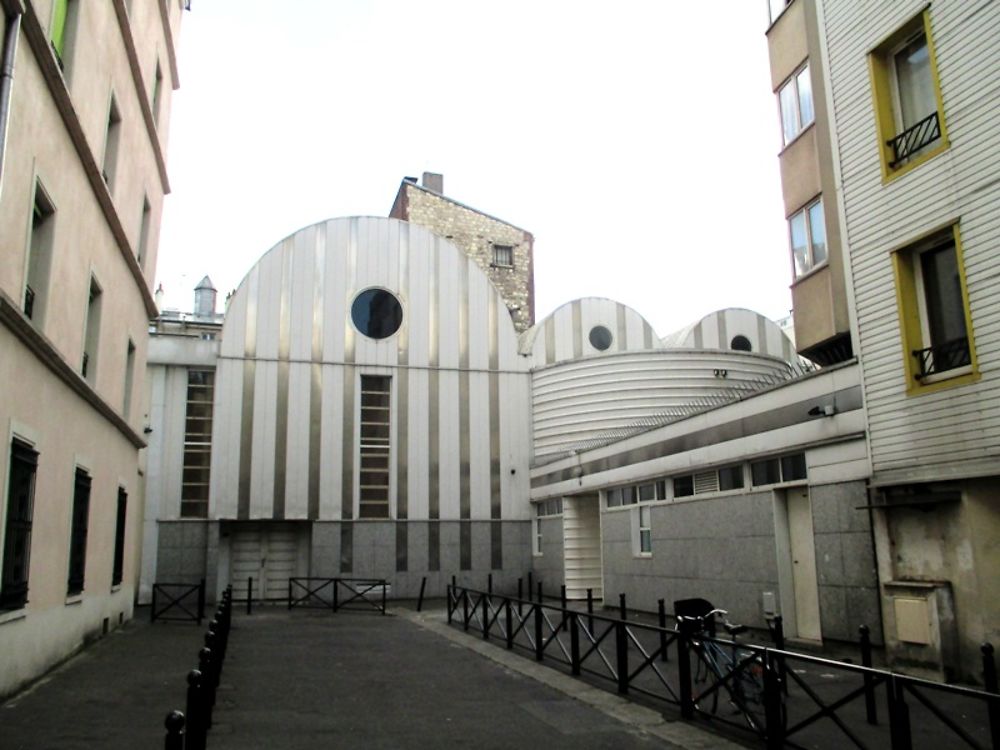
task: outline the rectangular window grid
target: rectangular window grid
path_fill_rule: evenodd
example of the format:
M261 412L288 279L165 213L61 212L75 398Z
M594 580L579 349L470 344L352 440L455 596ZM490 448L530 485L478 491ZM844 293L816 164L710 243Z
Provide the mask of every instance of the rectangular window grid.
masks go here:
M0 580L0 611L22 609L27 601L34 490L38 454L27 444L14 438L11 445L4 541L2 556L2 576Z
M84 469L77 468L75 475L74 493L72 513L72 523L70 543L67 594L71 595L80 594L84 590L89 511L91 484L91 478Z
M505 267L513 267L514 263L513 246L507 245L493 245L493 257L492 262L494 266Z
M361 375L361 415L359 427L360 447L359 518L368 518L389 519L391 399L391 378L386 376L375 376Z
M188 381L180 516L192 518L206 518L208 513L214 390L214 370L188 370Z

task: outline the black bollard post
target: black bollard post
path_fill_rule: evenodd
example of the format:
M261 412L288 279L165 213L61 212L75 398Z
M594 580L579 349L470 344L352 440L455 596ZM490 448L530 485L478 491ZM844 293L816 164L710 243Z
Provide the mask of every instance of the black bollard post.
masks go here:
M623 621L627 620L626 593L620 593L619 597L619 601L620 619Z
M983 664L984 687L986 691L995 695L1000 694L1000 688L998 688L998 679L994 656L994 647L990 642L982 643L981 649ZM988 699L987 706L991 736L993 748L1000 748L1000 698Z
M873 677L869 670L872 666L872 652L870 638L870 631L867 625L860 625L859 634L862 666L867 669L863 674L863 679L867 722L872 725L877 725L877 713L876 700Z
M694 715L694 704L692 682L690 654L688 644L690 629L687 618L680 618L677 622L677 650L679 685L681 716L685 719L692 719Z
M213 673L214 667L212 650L208 647L203 647L199 652L199 671L201 676L199 693L200 699L198 704L200 712L199 719L206 732L212 725L212 714L215 701L213 681Z
M157 585L154 583L152 591L152 598L150 612L150 623L155 622L157 610ZM171 717L168 715L168 719Z
M197 616L198 624L200 627L205 615L205 604L206 582L203 577L200 581L198 589L197 608Z
M246 611L247 616L252 614L253 579L252 576L248 578L247 592Z
M543 589L543 582L539 581L537 585L537 601L540 606L544 600Z
M629 686L628 647L628 636L627 627L624 616L621 621L615 624L616 628L616 660L617 684L618 694L628 694Z
M660 630L659 636L661 656L661 661L668 662L666 623L665 600L661 598L658 601L658 623Z
M487 583L487 593L492 596L493 590L493 574L489 572Z
M204 702L203 673L198 669L189 671L187 678L187 725L185 735L185 744L186 750L205 750L206 740L206 714Z
M783 628L783 617L779 614L774 616L773 621L773 635L775 647L780 650L785 650L785 642ZM785 694L788 695L788 689L785 659L781 656L776 656L776 667L778 674L779 681Z
M523 606L522 602L523 598L523 580L520 576L518 579L517 597L518 601L518 613L520 617L523 613Z
M570 651L571 673L575 676L579 676L581 672L579 632L578 614L574 612L569 617L570 637L571 647Z
M468 632L470 618L468 589L463 588L462 592L463 606L463 629Z
M567 612L567 598L566 587L564 584L560 586L560 602L561 608L560 623L564 628L566 624Z
M587 601L588 623L588 630L593 638L594 633L594 621L593 617L594 607L593 588L587 588Z
M772 660L766 650L763 659L764 675L764 692L766 735L766 745L769 750L781 750L784 746L784 724L782 717L781 692L782 692L781 679L777 665Z
M909 712L905 699L903 686L898 682L898 677L894 674L889 674L886 681L887 694L889 701L890 745L893 750L912 750L912 737Z
M489 631L490 621L489 617L490 613L489 606L490 599L488 595L482 596L482 636L484 640L489 640Z
M225 649L223 636L221 634L219 624L214 618L209 624L208 628L209 634L213 635L215 663L215 671L214 680L217 688L221 675Z
M447 621L448 625L451 625L453 621L453 614L454 610L453 603L453 592L450 584L446 584L446 601Z
M531 601L533 596L534 589L533 584L533 575L531 571L529 571L527 580L528 600Z
M164 746L164 750L184 750L184 743L185 737L184 733L185 717L182 712L175 710L169 713L165 719L164 724L166 731Z
M420 612L422 609L422 605L424 597L427 579L425 575L422 579L417 606L417 612Z
M539 663L544 659L543 625L542 627L543 618L542 605L540 601L533 605L534 609L535 658Z
M512 606L509 599L505 599L504 602L505 606L506 644L506 648L509 650L513 648L513 627ZM520 608L521 605L519 600L518 607Z

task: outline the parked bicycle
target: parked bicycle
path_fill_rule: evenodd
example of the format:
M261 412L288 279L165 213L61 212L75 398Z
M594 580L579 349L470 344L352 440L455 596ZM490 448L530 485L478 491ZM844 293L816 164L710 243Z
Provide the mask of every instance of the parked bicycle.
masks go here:
M737 638L748 630L747 626L730 622L726 610L713 607L711 603L701 598L675 601L675 613L679 623L687 627L691 649L697 656L694 678L694 684L704 686L693 695L699 710L717 714L720 694L725 689L735 713L741 713L751 729L763 736L766 730L764 679L765 667L762 652L740 646ZM729 641L716 640L716 627L718 621L730 637ZM782 695L781 717L784 725L785 715Z

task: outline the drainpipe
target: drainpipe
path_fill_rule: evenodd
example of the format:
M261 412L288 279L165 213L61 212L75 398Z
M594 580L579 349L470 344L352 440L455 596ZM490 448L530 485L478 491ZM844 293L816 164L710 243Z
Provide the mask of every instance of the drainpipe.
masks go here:
M13 86L15 57L21 19L23 10L7 15L7 26L3 44L2 69L0 69L0 196L2 196L6 142L10 113L10 104Z

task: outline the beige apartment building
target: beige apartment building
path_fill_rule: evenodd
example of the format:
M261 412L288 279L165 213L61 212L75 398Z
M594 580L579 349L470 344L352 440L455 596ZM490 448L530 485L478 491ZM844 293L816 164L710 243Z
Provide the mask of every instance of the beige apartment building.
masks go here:
M4 442L0 467L0 664L0 696L11 693L81 646L132 617L140 549L143 492L140 452L145 445L143 401L148 325L157 312L151 288L164 194L169 192L165 155L171 95L178 85L176 45L184 3L179 0L2 0L3 73L0 104L0 419Z
M980 680L980 643L1000 640L1000 359L1000 309L997 305L1000 222L1000 123L995 116L1000 76L1000 8L995 4L947 0L871 3L858 0L770 0L769 42L774 90L785 143L780 155L794 276L795 331L800 353L826 365L813 347L835 334L851 341L860 361L871 467L868 502L856 512L872 515L887 653L893 666L950 678Z

